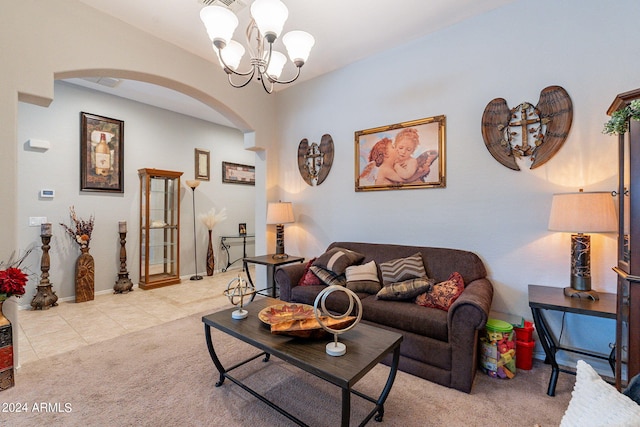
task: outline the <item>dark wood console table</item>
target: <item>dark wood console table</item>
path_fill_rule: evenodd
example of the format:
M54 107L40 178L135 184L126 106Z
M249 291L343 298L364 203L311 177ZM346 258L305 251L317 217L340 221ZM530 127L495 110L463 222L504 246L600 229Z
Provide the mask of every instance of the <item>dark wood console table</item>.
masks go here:
M222 272L226 272L230 266L239 261L247 257L246 249L247 239L255 238L255 235L237 235L233 236L221 236L221 248L226 251L227 257L227 264L222 270ZM231 261L229 250L231 247L227 240L234 240L237 239L242 239L243 253L242 257L237 258L233 261Z
M547 310L612 319L616 320L616 313L617 295L603 292L598 293L600 299L595 301L587 298L572 298L564 295L563 288L529 285L528 289L529 303L533 316L536 329L546 356L546 362L551 364L552 372L547 391L548 396L554 396L559 372L575 374L575 372L560 368L556 360L556 351L566 351L609 361L612 370L615 375L615 348L607 355L586 349L563 347L548 325L543 313Z
M337 357L329 356L326 352L326 340L305 340L294 337L272 334L257 317L260 310L269 306L281 303L281 301L269 298L261 298L249 305L250 315L245 319L239 320L233 319L231 313L235 308L224 310L202 317L207 347L212 360L219 374L215 387L221 387L227 378L231 381L296 424L302 426L308 425L241 380L242 376L235 378L232 371L260 357L266 365L272 355L323 380L335 385L341 389L341 407L335 409L341 413L340 425L344 427L349 426L350 422L352 394L374 404L372 409L359 425L363 426L372 418L381 423L385 412L384 404L393 385L398 368L402 335L398 333L361 323L352 330L340 335L340 341L346 344L348 350L344 356ZM241 355L234 355L230 360L238 362L230 366L223 365L214 348L214 339L211 332L212 327L253 346L258 350L253 356L241 361ZM380 385L381 392L376 398L354 388L357 382L388 355L391 355L391 363L388 376L385 383ZM219 340L229 339L223 335ZM309 412L313 411L314 407L309 407Z
M252 286L255 286L252 280L247 264L250 263L261 265L265 265L267 268L267 288L256 291L259 293L266 291L271 290L270 296L273 298L277 298L276 286L274 280L274 276L276 267L297 262L301 263L304 261L304 257L294 256L290 255L285 258L274 258L272 254L253 257L247 257L243 258L243 269L246 271L248 279Z

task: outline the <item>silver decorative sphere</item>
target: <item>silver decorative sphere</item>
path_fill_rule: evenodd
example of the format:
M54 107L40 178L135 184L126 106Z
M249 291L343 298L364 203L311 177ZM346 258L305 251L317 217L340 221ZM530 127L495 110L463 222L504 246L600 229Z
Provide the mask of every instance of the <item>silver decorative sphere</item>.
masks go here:
M235 310L232 314L232 318L237 319L243 319L247 317L248 311L243 308L245 298L251 296L256 293L255 287L249 282L245 280L238 274L238 277L231 280L228 285L226 290L224 291L224 295L228 298L232 305L236 306L240 306L238 310Z

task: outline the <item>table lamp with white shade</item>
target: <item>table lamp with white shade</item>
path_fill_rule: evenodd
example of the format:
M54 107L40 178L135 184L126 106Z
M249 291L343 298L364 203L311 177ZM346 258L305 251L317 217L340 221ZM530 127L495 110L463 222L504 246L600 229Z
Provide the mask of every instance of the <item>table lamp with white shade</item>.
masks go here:
M268 203L266 223L270 225L275 224L276 226L276 251L272 258L276 259L281 259L288 258L288 256L285 252L284 247L284 224L294 222L294 216L291 202L272 202Z
M571 237L571 268L570 287L565 288L564 292L566 296L587 297L595 300L599 299L597 293L591 289L591 273L590 254L591 244L589 235L584 233L604 233L617 231L617 218L613 198L610 192L583 192L581 188L580 192L557 194L553 195L551 210L548 226L548 230L574 233Z

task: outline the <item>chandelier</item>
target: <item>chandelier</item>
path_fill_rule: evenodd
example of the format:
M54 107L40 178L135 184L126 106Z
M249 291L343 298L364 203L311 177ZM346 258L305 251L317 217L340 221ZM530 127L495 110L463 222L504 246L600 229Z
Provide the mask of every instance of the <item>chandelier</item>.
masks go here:
M213 5L204 7L200 13L200 17L213 44L213 48L223 69L227 73L229 82L233 87L240 88L246 86L255 76L261 81L266 93L272 93L275 83L282 84L288 84L293 82L299 77L301 68L307 59L315 40L309 33L302 31L291 31L284 35L282 39L291 60L296 67L296 73L294 77L288 80L280 80L280 75L287 60L285 55L273 49L273 44L279 36L288 16L288 8L279 0L256 0L251 6L251 20L246 30L246 39L250 55L250 68L246 71L237 71L245 51L244 46L231 38L239 23L237 16L229 9L223 6Z

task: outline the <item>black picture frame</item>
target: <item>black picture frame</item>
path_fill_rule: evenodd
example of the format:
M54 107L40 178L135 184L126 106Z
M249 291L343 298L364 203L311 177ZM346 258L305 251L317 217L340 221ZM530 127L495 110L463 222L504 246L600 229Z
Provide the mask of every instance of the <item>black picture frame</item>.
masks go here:
M124 121L88 113L81 111L80 154L80 190L84 192L99 192L124 193ZM96 157L96 149L101 143L103 138L108 147L108 153L100 151ZM103 167L97 162L105 162Z

